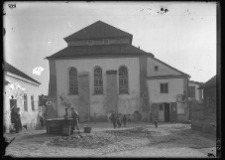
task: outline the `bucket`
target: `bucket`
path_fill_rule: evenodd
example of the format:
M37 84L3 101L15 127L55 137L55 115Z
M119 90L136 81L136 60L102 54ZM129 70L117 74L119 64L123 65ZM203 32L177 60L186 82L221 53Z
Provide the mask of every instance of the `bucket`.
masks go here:
M84 126L84 133L91 133L91 129L93 128L86 126Z

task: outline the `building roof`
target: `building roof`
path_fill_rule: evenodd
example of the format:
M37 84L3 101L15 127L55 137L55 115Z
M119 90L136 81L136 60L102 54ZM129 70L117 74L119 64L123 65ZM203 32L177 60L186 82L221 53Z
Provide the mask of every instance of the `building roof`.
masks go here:
M48 57L45 57L48 59L53 58L57 59L70 58L82 58L86 57L90 58L91 56L98 57L103 57L107 56L107 57L111 56L115 57L134 56L139 56L144 55L154 57L154 55L150 53L148 53L142 50L131 45L125 44L127 45L110 45L92 46L81 46L77 47L73 46L68 46L70 47L65 48L58 52Z
M193 83L201 85L203 84L203 82L199 82L191 80L188 81L191 83Z
M199 87L199 89L203 89L209 87L216 87L216 75L209 80Z
M177 71L178 72L183 75L188 76L186 77L190 77L191 76L173 67L158 59L154 57L153 58L153 59L165 65L173 70Z
M13 66L6 62L4 63L5 65L4 66L4 70L5 72L9 72L16 75L31 81L40 85L41 83L35 80L24 73Z
M86 27L71 35L63 39L66 41L73 40L81 40L94 39L107 38L124 37L129 37L131 40L132 42L132 35L128 33L114 27L101 21L98 21Z

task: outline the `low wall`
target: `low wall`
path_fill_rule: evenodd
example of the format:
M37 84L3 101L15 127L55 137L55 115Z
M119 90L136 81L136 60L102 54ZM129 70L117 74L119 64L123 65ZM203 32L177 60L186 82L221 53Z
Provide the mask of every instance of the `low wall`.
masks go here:
M216 132L216 122L215 124L216 113L214 112L209 113L209 111L208 110L204 108L204 105L196 102L197 103L192 103L191 110L191 128L194 130L200 131L211 134L215 134ZM209 118L210 116L210 120ZM211 118L212 117L214 118Z

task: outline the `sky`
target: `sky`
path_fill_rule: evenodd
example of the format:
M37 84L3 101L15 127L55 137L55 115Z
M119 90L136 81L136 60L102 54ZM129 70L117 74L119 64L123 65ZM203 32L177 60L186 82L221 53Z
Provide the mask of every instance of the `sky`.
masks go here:
M8 2L4 3L3 10L5 14L3 17L3 25L6 30L6 34L3 38L4 56L5 61L17 68L41 83L40 90L40 94L48 95L49 75L49 63L45 58L67 47L67 43L62 39L99 20L133 35L133 40L132 45L138 47L147 52L151 52L155 57L177 69L191 76L190 80L205 82L211 78L216 74L216 2L67 2L57 2ZM45 68L40 75L32 74L35 67ZM16 4L16 8L10 8L8 4Z

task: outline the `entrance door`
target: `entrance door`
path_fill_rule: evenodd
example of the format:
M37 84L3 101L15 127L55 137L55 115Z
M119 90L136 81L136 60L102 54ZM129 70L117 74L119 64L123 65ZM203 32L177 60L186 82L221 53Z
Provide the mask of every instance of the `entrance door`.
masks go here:
M13 116L16 114L12 114L13 109L15 108L17 108L17 100L15 99L10 99L10 112L11 110L10 114L11 118L11 123L13 118ZM13 107L14 105L14 108Z
M106 71L107 77L107 93L106 104L105 104L107 109L107 113L109 113L113 111L114 112L118 112L118 103L117 86L117 71Z
M79 101L78 112L80 120L81 121L86 121L90 120L90 110L89 89L89 78L88 73L84 73L86 74L80 74L78 77L78 85Z
M168 107L170 107L169 104L170 103L164 103L165 116L165 120L166 122L170 121L170 108Z

